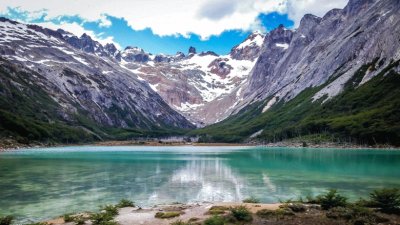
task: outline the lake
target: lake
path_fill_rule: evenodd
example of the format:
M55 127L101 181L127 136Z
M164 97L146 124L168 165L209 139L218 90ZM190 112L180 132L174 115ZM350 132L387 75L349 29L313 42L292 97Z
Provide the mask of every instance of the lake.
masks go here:
M67 213L98 209L98 205L118 202L121 198L127 198L142 206L151 206L155 204L179 202L190 203L207 201L222 202L240 201L251 196L255 197L266 203L271 203L310 195L314 196L324 192L331 187L337 189L344 195L354 200L360 197L368 197L368 193L374 189L385 187L400 187L400 151L390 150L303 149L250 147L195 147L191 146L175 147L143 147L139 146L127 147L80 146L72 147L43 148L13 151L0 153L0 215L14 214L19 222L39 221Z

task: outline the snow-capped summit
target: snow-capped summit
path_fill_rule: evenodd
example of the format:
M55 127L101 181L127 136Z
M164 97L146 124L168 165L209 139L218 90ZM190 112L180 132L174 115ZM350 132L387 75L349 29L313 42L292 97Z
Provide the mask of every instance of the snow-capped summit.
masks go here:
M233 59L242 60L255 60L258 56L259 55L264 41L265 35L258 31L256 31L249 35L242 43L238 45L233 48L232 49L230 54Z

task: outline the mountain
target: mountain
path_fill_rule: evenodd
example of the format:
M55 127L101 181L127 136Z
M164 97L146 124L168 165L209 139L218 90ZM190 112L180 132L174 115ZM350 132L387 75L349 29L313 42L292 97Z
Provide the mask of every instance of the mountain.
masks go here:
M342 140L368 144L387 143L399 145L400 136L399 111L400 102L398 96L399 92L400 26L400 1L386 0L350 0L345 9L333 9L321 18L311 15L304 15L297 30L289 30L281 26L266 35L260 55L249 77L242 86L243 98L235 107L228 119L193 133L203 135L204 139L210 141L249 141L256 139L267 141L275 141L302 136L323 137L329 140Z
M374 145L382 143L400 145L399 77L400 43L400 0L350 0L345 9L333 9L321 18L308 14L303 17L298 28L293 30L280 26L266 34L253 32L242 42L232 48L229 54L219 55L211 51L199 52L192 45L186 54L178 51L175 55L152 54L139 47L129 46L121 51L112 44L103 45L85 34L79 37L60 29L55 31L38 26L22 24L0 17L0 69L1 74L0 95L1 137L14 136L37 140L56 137L56 141L126 138L140 136L182 133L197 127L205 127L188 133L201 136L201 141L232 142L273 142L289 139L303 138L315 141L341 141L362 143Z
M1 136L20 136L33 135L33 139L42 141L57 136L57 142L61 139L62 134L54 134L55 130L48 129L51 125L65 127L96 139L115 137L110 130L121 135L147 135L151 133L159 133L176 130L190 129L194 127L188 120L168 106L158 94L144 81L130 70L124 67L118 60L145 60L145 56L139 58L130 56L134 49L126 49L122 54L112 45L103 46L84 33L80 38L62 30L54 31L34 25L27 25L0 18L0 69L1 74L0 99L2 123Z
M239 99L239 94L237 98L232 98L228 101L224 100L222 103L227 111L221 111L219 107L215 107L216 104L221 104L221 99L225 96L235 96L238 91L236 87L240 86L247 78L259 55L264 38L264 34L258 32L254 32L240 44L234 47L228 55L219 55L210 51L198 53L194 47L190 47L187 54L179 52L175 55L152 55L139 48L128 47L121 53L122 57L120 64L148 82L153 89L173 108L179 112L192 122L198 126L202 126L212 124L225 118L229 115L230 111Z

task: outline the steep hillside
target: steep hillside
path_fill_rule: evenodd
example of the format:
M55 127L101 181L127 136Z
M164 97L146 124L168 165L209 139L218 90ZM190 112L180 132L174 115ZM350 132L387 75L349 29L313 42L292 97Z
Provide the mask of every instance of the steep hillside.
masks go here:
M400 144L400 126L398 106L399 83L400 35L400 2L391 0L367 1L351 0L343 10L335 9L320 18L308 14L302 19L299 29L292 31L280 27L266 35L261 54L244 88L244 98L238 105L230 118L222 122L194 132L203 135L205 141L224 141L235 142L255 139L274 141L308 135L323 134L325 138L372 144L381 143Z
M392 63L379 74L361 86L357 87L361 79L372 65L366 65L356 73L356 77L347 83L343 92L326 103L322 104L326 97L317 101L312 102L312 97L322 89L330 84L330 82L318 87L306 89L293 99L287 102L281 101L262 114L265 102L256 103L249 106L236 115L222 122L194 132L203 136L202 141L233 142L248 141L252 139L269 142L275 142L288 139L313 135L322 136L323 141L355 142L361 144L385 144L400 145L400 125L399 121L400 115L400 101L398 97L400 93L400 70L399 61Z
M2 136L13 135L24 137L29 133L36 133L19 130L14 130L13 122L22 121L36 123L40 135L32 134L34 139L53 138L59 140L51 130L46 134L47 127L54 127L55 131L58 126L71 126L76 131L78 126L82 134L85 129L88 136L110 138L114 137L113 133L103 129L116 128L130 136L129 130L132 130L131 135L144 135L174 130L190 129L195 127L181 115L169 107L156 92L151 89L147 82L143 81L130 71L120 66L119 62L109 56L115 56L98 43L85 36L81 37L78 44L72 41L71 35L58 31L54 31L35 26L22 24L2 18L0 22L1 84L0 95L2 102L0 110L2 110ZM32 128L28 123L24 125L28 130ZM79 136L78 132L72 135ZM82 137L77 139L86 140ZM41 126L45 128L40 130Z

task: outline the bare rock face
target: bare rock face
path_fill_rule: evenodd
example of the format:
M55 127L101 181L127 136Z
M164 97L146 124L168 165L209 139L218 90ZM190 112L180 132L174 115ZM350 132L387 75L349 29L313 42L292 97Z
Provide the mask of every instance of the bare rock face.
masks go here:
M232 113L236 113L245 106L254 102L263 101L268 98L275 101L268 103L269 107L277 102L276 99L287 101L293 98L307 88L319 86L333 78L333 81L314 96L314 100L322 98L326 100L340 93L344 85L362 65L368 64L376 59L382 60L382 66L369 73L362 79L365 83L389 64L391 60L398 60L400 56L400 16L398 12L400 8L400 2L391 0L350 0L348 5L343 9L334 9L330 11L322 18L311 15L305 15L296 31L290 31L280 27L266 35L261 54L248 80L243 86L243 100L236 106Z
M121 58L128 62L146 63L147 62L150 60L150 54L145 52L143 49L137 47L133 47L129 46L125 48L125 49L121 54Z
M197 52L195 47L191 46L188 51L189 54L196 54Z
M218 58L213 61L212 61L208 67L210 68L210 72L219 76L220 78L225 79L228 74L230 74L230 73L233 68L233 67L226 63L230 60L226 58Z

